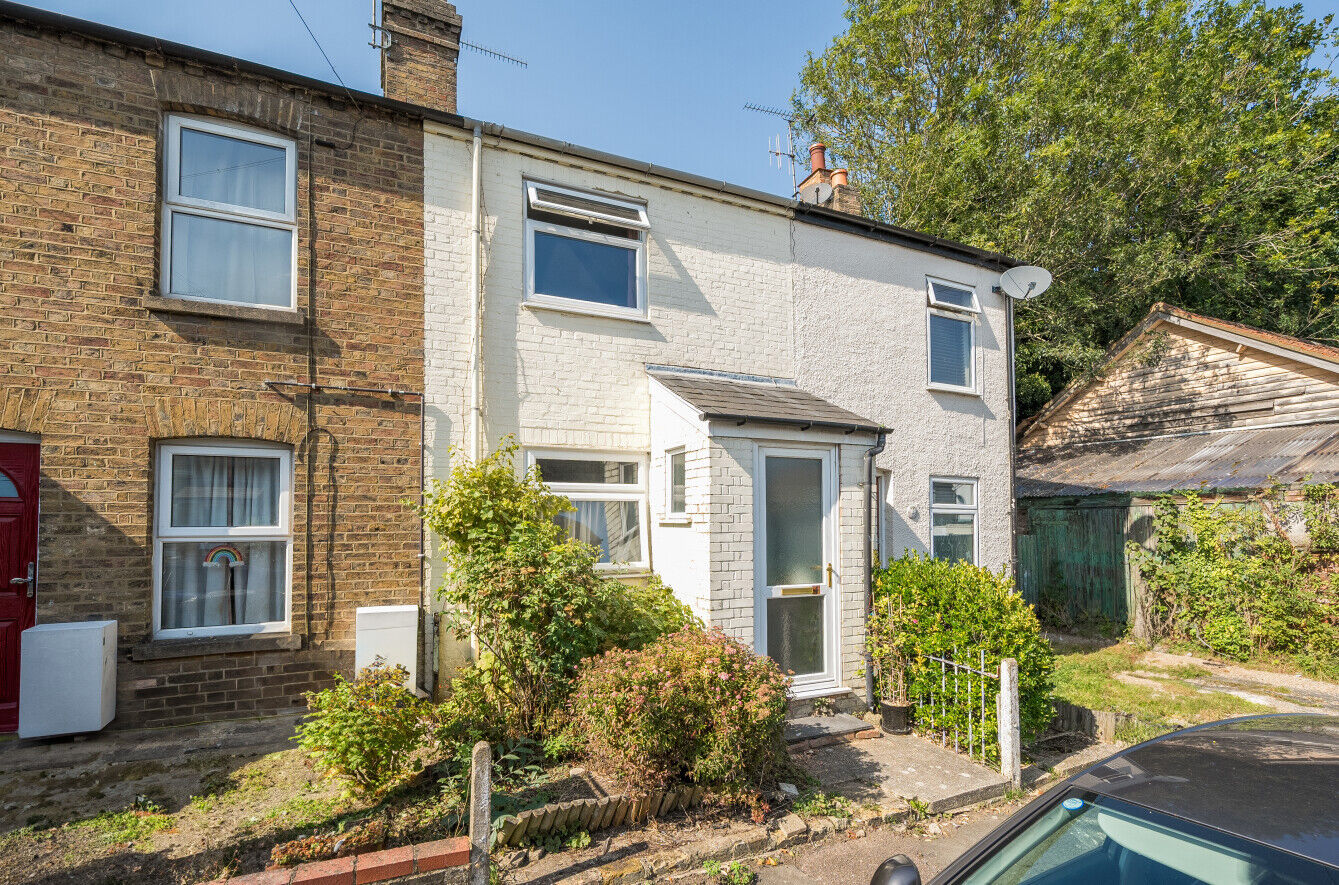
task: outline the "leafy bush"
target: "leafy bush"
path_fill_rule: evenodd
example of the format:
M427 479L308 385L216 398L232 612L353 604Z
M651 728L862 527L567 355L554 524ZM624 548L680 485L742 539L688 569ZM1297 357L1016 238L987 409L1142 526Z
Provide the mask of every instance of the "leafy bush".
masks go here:
M1339 625L1332 602L1336 595L1335 579L1328 574L1323 560L1293 548L1283 527L1291 507L1276 488L1246 504L1209 502L1193 491L1180 497L1165 496L1157 502L1154 518L1154 548L1150 551L1131 543L1130 551L1148 588L1140 602L1148 629L1154 638L1190 641L1230 659L1244 660L1259 652L1313 657L1321 661L1339 658ZM1329 495L1304 490L1304 512L1309 527L1326 543L1322 518Z
M430 527L444 543L448 577L439 593L451 606L452 627L459 639L473 638L481 652L476 663L453 680L449 718L463 725L474 722L475 738L499 739L553 734L581 660L614 647L637 647L696 620L659 580L634 589L598 574L596 549L569 537L554 517L573 508L568 499L550 492L534 469L518 474L515 464L516 444L509 442L476 464L459 457L447 483L436 482L427 494L422 514Z
M638 651L613 650L586 663L571 702L572 729L580 735L592 762L638 789L659 789L675 783L690 783L730 793L748 793L772 782L788 762L783 737L788 681L775 662L717 631L686 629L662 638Z
M1021 598L1008 575L967 563L933 559L911 553L875 571L875 614L871 617L867 641L882 687L893 690L902 671L910 700L918 703L917 721L952 730L956 724L966 736L968 715L974 710L980 718L979 689L974 700L955 694L951 681L947 693L941 692L941 666L924 659L925 654L952 659L956 653L978 668L978 654L984 650L986 671L997 671L1001 658L1014 658L1018 661L1021 729L1025 741L1041 733L1052 717L1051 692L1053 686L1054 654L1042 634L1034 609ZM987 729L994 730L997 717L993 698L999 687L989 688L986 713ZM997 757L999 747L987 745L987 754ZM938 713L942 701L946 713Z
M372 665L361 670L353 682L337 676L335 685L323 691L306 693L311 714L299 727L295 740L325 774L346 780L357 793L374 795L389 786L410 767L415 754L426 746L432 730L432 707L403 685L409 673L403 666L389 666L379 657Z

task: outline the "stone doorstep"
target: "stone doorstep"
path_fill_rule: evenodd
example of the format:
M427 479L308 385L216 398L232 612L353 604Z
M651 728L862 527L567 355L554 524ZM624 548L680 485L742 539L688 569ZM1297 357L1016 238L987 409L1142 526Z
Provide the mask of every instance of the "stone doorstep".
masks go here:
M328 860L304 863L291 868L277 868L230 878L214 880L207 885L363 885L367 883L420 881L405 878L469 865L469 845L468 838L458 837Z

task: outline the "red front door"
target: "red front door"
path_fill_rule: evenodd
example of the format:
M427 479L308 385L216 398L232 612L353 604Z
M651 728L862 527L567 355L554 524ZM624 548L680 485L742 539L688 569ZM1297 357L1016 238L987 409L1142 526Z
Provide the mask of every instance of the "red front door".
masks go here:
M0 442L0 732L11 732L17 729L21 632L34 625L37 570L39 445L35 444Z

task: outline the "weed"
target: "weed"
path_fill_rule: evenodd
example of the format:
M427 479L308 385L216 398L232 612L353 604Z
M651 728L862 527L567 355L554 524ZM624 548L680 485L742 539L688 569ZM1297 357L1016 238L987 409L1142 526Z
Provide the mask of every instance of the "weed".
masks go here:
M727 867L716 861L708 861L704 866L705 873L712 881L721 885L752 885L757 879L757 873L739 861L731 861Z
M104 812L92 818L72 823L67 826L76 829L86 829L94 833L104 842L109 845L139 842L157 832L171 827L174 819L169 815L131 809L118 812Z
M915 797L910 797L905 799L910 810L910 818L913 822L924 820L930 816L930 807L928 803Z
M831 817L845 819L850 818L853 813L853 804L850 799L839 795L829 795L820 791L804 793L795 802L792 810L797 814L803 817Z

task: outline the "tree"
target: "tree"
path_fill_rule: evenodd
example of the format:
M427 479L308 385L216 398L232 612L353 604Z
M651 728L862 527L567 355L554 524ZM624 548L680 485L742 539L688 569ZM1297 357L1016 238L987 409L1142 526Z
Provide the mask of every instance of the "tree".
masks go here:
M1339 337L1339 100L1328 64L1339 39L1331 19L1306 21L1299 6L1271 8L1259 0L1018 0L848 0L849 28L821 55L808 57L794 101L798 118L850 170L869 214L880 219L1011 255L1050 268L1057 282L1046 296L1020 306L1017 319L1020 413L1029 414L1071 379L1093 368L1102 352L1159 301L1293 335L1333 341Z

